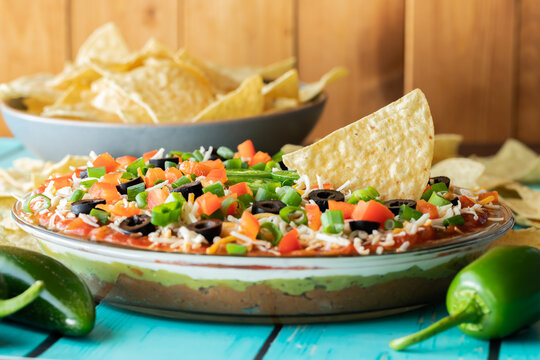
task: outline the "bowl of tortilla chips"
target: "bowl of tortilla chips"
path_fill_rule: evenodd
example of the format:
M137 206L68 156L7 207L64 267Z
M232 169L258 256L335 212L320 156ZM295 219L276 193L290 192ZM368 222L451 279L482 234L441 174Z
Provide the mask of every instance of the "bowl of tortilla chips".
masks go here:
M284 143L301 143L319 119L326 101L324 88L328 83L344 77L348 71L340 67L332 69L318 81L305 84L300 82L293 57L264 67L227 67L200 60L184 48L175 52L155 39L150 39L139 51L130 51L115 24L109 23L97 29L80 48L76 58L58 74L38 74L19 78L9 83L0 84L0 97L3 116L12 133L32 152L43 159L58 160L66 153L84 155L91 151L108 152L113 155L139 153L161 147L189 152L199 146L233 146L250 137L259 149L271 152L278 150Z

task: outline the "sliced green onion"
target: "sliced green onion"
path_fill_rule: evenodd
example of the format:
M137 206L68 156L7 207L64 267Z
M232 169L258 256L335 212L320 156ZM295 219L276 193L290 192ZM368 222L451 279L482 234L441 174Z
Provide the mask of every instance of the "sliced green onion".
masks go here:
M187 161L193 159L195 159L194 155L192 153L186 152L181 155L183 161Z
M103 210L94 208L90 211L89 215L96 217L100 223L104 225L107 224L110 214Z
M238 199L242 204L243 208L248 208L254 201L254 200L253 196L247 193L239 196L238 195Z
M322 227L324 232L330 234L338 234L342 232L344 228L344 218L342 210L327 210L321 215L321 219Z
M261 162L249 167L249 169L263 171L265 170L266 164L263 162Z
M434 191L430 197L428 202L438 207L444 206L452 203L448 200L439 195Z
M276 162L277 163L281 162L282 160L282 156L283 158L284 153L283 151L279 151L279 152L273 155L272 157L272 161Z
M76 189L72 194L69 200L70 201L72 202L81 200L86 192L82 190L78 189Z
M170 161L165 161L164 168L165 166L165 169L169 168L173 167L171 168L175 168L177 167L177 163Z
M186 201L186 200L182 194L177 192L170 192L169 195L165 201L165 203L172 202L179 202L182 206Z
M456 215L454 216L443 220L443 225L446 226L454 225L459 226L464 224L464 218L460 215Z
M215 219L224 220L224 214L221 209L218 209L209 215L203 214L201 214L201 218L204 220L205 219Z
M268 200L272 200L275 195L275 194L270 191L265 187L260 187L257 191L255 197L255 201L261 201Z
M224 164L225 168L228 169L241 169L242 167L242 160L239 158L235 159L230 159L225 161Z
M432 189L428 189L422 194L421 199L425 201L429 201L430 198L433 193L433 191Z
M225 216L226 215L227 215L229 207L236 202L237 206L236 213L233 215L238 216L242 213L244 208L242 202L236 198L234 197L229 197L224 199L221 205L221 210Z
M217 150L217 154L221 157L225 159L232 159L234 156L234 151L229 148L224 146L220 146Z
M304 209L294 206L286 206L280 210L279 214L281 218L282 219L288 223L292 221L293 222L297 225L307 224L307 217Z
M242 162L241 164L241 168L244 169L248 169L249 165L248 162Z
M257 238L263 240L271 242L274 246L279 244L280 241L283 236L282 232L279 229L276 225L270 222L265 222L260 225L260 227L259 232L257 236Z
M448 192L448 188L445 183L441 182L440 183L436 183L432 185L431 184L431 188L434 192L441 193L446 193Z
M179 151L170 151L168 155L168 157L171 157L176 156L180 158L182 158L183 152Z
M106 174L106 168L104 167L88 167L87 170L88 177L96 178L100 178L104 175Z
M37 212L50 208L51 204L51 202L50 198L42 194L36 194L32 196L26 199L26 200L23 204L23 210L28 213L34 213L34 211L30 208L30 204L33 200L37 198L41 199L44 203L40 208L35 211Z
M147 190L142 192L136 195L136 198L137 206L142 209L148 206L147 200L148 194Z
M158 179L154 182L153 186L157 185L164 182L166 181L162 179Z
M392 230L398 228L403 228L403 223L399 221L392 219L387 219L384 224L384 228L387 230Z
M144 182L137 184L128 187L127 190L128 201L135 201L138 194L144 191L146 186Z
M90 180L85 180L80 182L80 185L85 186L87 188L91 187L94 183L98 182L98 179L88 179Z
M192 181L189 177L185 176L182 176L171 184L172 188L176 188L181 186L182 185L192 182Z
M264 170L267 171L271 171L275 168L281 170L281 166L276 162L272 160L273 161L268 161L265 166Z
M227 244L226 245L226 249L227 253L233 255L237 255L246 254L247 252L247 247L239 244L229 243Z
M404 204L400 207L399 213L399 217L404 220L409 221L412 219L418 220L423 214L423 213L412 208Z
M138 169L140 168L144 168L145 166L145 162L143 158L144 157L141 157L139 158L127 166L126 171L132 174L136 177L138 176Z
M376 189L370 186L366 188L354 191L352 196L351 197L348 202L354 204L358 203L361 199L363 201L376 200L380 195Z
M296 171L282 170L278 171L274 171L270 173L270 176L273 180L281 182L283 185L292 184L300 178L298 177L300 177Z
M204 158L204 155L198 150L196 150L192 152L193 156L197 162L201 162Z
M204 188L203 189L203 193L207 193L209 192L214 194L218 196L219 197L225 196L223 184L219 181Z
M122 174L121 179L125 179L130 180L135 178L137 177L130 172L127 171Z
M279 195L279 200L286 204L286 205L293 206L298 206L301 204L302 200L301 196L294 188L290 187L284 187L286 190Z
M157 226L165 226L169 224L177 221L181 214L182 209L182 205L179 201L164 203L153 208L151 214L151 223Z

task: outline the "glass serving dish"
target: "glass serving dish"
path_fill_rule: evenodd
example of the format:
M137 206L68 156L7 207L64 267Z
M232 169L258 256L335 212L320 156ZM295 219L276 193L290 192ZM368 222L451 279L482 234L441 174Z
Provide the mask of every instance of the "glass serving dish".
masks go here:
M451 279L462 268L483 253L488 245L508 231L514 223L511 211L502 204L496 215L505 220L491 223L480 231L439 241L400 253L388 252L378 255L339 257L255 257L185 254L136 249L102 242L96 242L54 232L25 221L20 200L13 208L13 217L22 229L38 238L42 251L67 265L84 279L97 299L128 309L160 316L185 319L253 323L305 323L352 320L389 315L413 309L443 299Z

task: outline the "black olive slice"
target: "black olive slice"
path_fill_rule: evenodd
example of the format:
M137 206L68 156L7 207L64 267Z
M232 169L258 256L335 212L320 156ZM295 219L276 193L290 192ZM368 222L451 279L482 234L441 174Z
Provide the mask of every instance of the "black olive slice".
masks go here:
M444 176L439 176L435 177L431 177L428 182L428 186L429 184L430 186L437 183L444 183L447 187L449 190L450 186L450 180L448 177Z
M308 196L309 199L314 201L319 207L322 213L328 209L328 201L332 200L335 201L344 201L345 199L344 194L340 192L335 190L323 189L317 189L319 190L314 190L309 193Z
M80 179L83 179L88 177L88 170L86 169L84 170L82 170L79 174Z
M195 181L180 186L171 190L171 192L179 192L183 195L185 199L189 199L188 198L189 193L193 193L195 197L196 198L202 195L203 195L203 189L202 185L200 181Z
M209 160L216 160L220 159L223 160L227 160L221 157L217 154L217 147L213 147L212 151L209 157Z
M369 221L356 220L354 221L350 221L349 224L351 231L357 230L361 230L366 232L370 234L374 231L372 230L377 230L380 226L381 224L377 222Z
M85 214L89 214L91 210L95 208L95 207L100 204L104 204L107 202L103 199L82 199L84 200L79 200L72 203L71 206L71 212L75 214L75 215L79 215L81 213Z
M406 205L414 209L416 208L416 201L408 199L393 199L391 200L385 201L385 206L390 210L391 210L394 215L398 215L399 214L399 210L402 205Z
M154 231L155 231L156 227L151 223L151 217L147 215L143 214L141 215L135 215L127 218L122 221L118 226L122 232L127 234L140 233L144 236Z
M222 221L218 219L205 219L207 220L202 220L188 225L187 228L190 230L202 235L208 240L211 245L215 237L220 235L222 227Z
M116 188L120 194L124 195L127 194L127 188L131 186L136 185L145 181L140 177L128 181L117 185L116 184Z
M279 212L282 208L286 207L286 204L279 200L263 200L261 201L257 201L252 204L252 214L265 213L279 214Z
M160 167L161 169L165 169L165 164L167 161L176 163L177 165L179 162L179 158L177 157L167 157L165 158L150 159L149 162L149 163L157 167Z
M457 206L458 204L459 199L457 196L450 200L450 202L451 202L453 206Z

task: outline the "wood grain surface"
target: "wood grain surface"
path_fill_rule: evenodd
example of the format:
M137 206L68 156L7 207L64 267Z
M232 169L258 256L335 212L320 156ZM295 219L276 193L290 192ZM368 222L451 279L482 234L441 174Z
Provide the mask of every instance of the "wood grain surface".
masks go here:
M409 91L415 88L421 88L425 93L429 102L434 120L436 133L456 132L464 135L465 141L483 143L500 142L513 135L515 62L516 41L515 37L517 2L512 0L437 0L406 0L405 90Z
M519 35L520 46L519 57L519 75L517 93L517 114L518 114L516 126L517 136L520 140L532 143L540 143L540 1L534 0L522 0L520 13L521 23Z
M362 1L299 0L298 13L298 53L300 77L306 81L316 80L325 72L337 65L346 66L350 72L348 77L328 87L329 101L322 119L307 140L312 141L361 118L401 96L403 80L403 37L404 17L402 0Z

